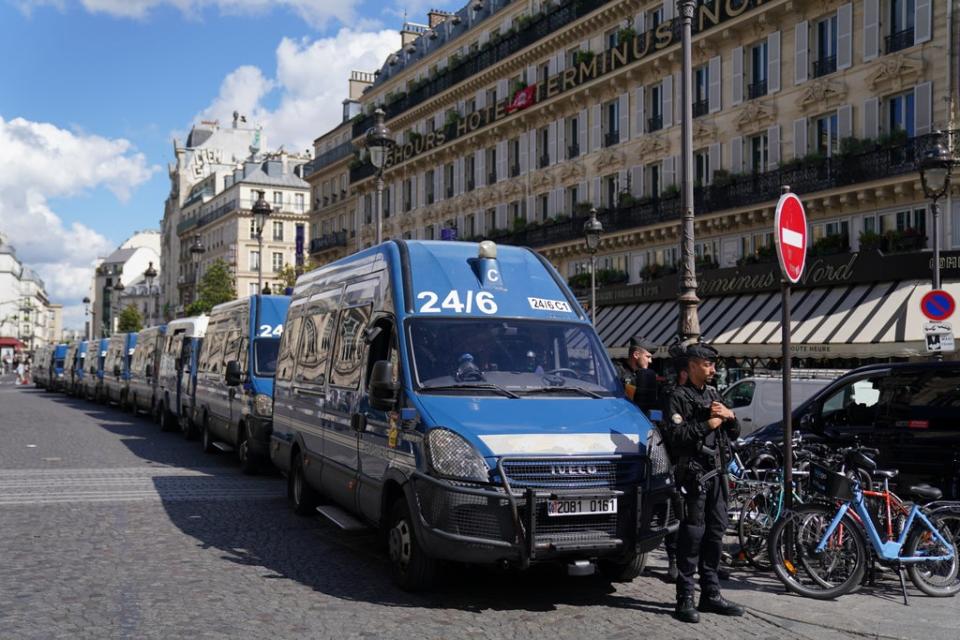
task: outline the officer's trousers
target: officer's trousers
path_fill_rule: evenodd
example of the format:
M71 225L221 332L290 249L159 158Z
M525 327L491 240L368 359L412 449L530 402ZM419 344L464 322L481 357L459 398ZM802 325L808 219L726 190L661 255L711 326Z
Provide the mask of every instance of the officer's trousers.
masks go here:
M727 503L723 485L726 476L720 475L709 480L701 487L695 483L688 483L685 499L686 512L678 533L677 563L678 567L677 598L693 596L695 589L694 577L699 565L701 592L706 593L720 593L718 571L722 556L722 540L728 522Z

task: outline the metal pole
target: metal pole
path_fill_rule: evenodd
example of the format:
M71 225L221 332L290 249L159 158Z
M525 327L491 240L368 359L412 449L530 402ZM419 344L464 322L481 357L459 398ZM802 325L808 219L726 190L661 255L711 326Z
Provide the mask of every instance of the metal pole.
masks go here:
M592 322L596 327L596 261L595 254L591 254L591 318Z
M382 170L377 173L376 192L376 210L375 214L376 218L376 244L379 245L382 241L382 206L383 208L382 198L384 187L384 185Z
M933 221L932 219L933 229L932 233L933 249L933 289L941 289L940 264L940 248L939 244L940 216L940 212L937 198L934 198L931 207Z
M782 282L782 345L783 375L782 384L783 406L783 424L784 440L783 444L784 474L783 485L784 508L788 510L792 509L793 503L792 496L793 479L792 468L793 464L792 435L791 360L791 290L789 282L785 278Z
M262 228L258 228L258 280L257 295L259 295L263 287L262 278L262 265L264 257L262 251L263 246L262 233Z
M682 217L681 256L678 332L682 340L696 340L700 334L700 329L697 308L699 301L696 293L697 285L694 254L693 165L692 63L692 23L695 7L695 0L677 0L677 7L681 22L682 58L682 177L681 200Z

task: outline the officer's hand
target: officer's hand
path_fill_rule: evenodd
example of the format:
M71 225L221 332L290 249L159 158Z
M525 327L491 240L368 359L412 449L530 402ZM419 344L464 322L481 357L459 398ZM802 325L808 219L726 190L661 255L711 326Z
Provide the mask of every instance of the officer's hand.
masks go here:
M727 420L731 420L735 418L734 412L719 402L715 401L711 403L711 417L718 417Z
M723 419L718 417L712 417L707 420L707 424L710 430L714 430L721 426L723 422Z

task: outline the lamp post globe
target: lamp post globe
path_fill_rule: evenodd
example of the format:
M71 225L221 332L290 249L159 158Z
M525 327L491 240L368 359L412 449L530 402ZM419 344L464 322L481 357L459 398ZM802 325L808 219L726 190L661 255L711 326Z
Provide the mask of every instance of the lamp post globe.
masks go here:
M191 259L194 265L194 292L193 301L196 301L199 297L198 290L197 292L199 277L199 265L203 255L207 251L201 239L200 234L195 234L193 243L190 248Z
M262 235L262 231L267 219L272 214L272 208L265 198L265 192L262 190L255 191L258 195L257 199L252 206L251 211L253 215L258 235Z
M148 267L143 273L147 286L147 293L148 297L153 297L153 282L158 274L157 270L154 267L152 261L148 262ZM157 309L156 301L153 306L153 311L147 319L149 325L153 316L156 315Z
M600 237L603 231L602 223L597 218L597 213L596 208L591 208L590 217L584 224L583 230L588 252L590 253L591 259L590 267L591 279L591 297L590 310L592 323L596 324L596 253L599 248L600 241Z
M389 129L385 124L385 112L379 108L374 112L374 124L366 133L364 140L372 165L377 169L376 194L376 244L379 245L382 241L382 204L384 184L383 177L387 154L396 143Z
M933 249L933 276L932 281L934 289L940 289L941 284L940 269L940 212L938 202L948 191L952 169L954 162L952 155L945 142L942 132L936 132L934 145L925 151L918 163L922 186L926 196L932 200L931 206L933 235L932 239ZM943 356L938 353L938 359Z

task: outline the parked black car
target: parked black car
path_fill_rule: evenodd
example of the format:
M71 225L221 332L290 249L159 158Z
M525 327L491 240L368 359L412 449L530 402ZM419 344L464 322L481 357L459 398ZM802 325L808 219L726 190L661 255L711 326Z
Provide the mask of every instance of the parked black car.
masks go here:
M833 382L798 407L793 413L794 431L823 436L829 442L841 445L857 439L861 444L879 449L878 463L883 468L900 469L899 484L927 482L942 489L945 497L960 499L960 362L932 362L922 362L870 365L853 370ZM782 441L782 422L777 421L751 434L746 441Z

